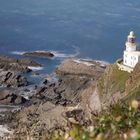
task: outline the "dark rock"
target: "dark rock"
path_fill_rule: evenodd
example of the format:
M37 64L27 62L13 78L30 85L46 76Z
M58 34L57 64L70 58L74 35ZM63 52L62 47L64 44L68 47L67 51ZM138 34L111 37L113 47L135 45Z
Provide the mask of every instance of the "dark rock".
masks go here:
M6 86L9 87L16 87L27 86L28 84L28 82L26 78L13 72L7 71L1 71L0 74L0 85Z
M19 96L15 96L15 100L13 100L15 104L22 104L26 103L27 100L23 97Z
M24 97L14 94L9 90L5 90L0 93L1 94L0 99L0 104L7 105L18 105L23 104L27 101Z
M23 55L28 56L39 57L43 58L47 58L54 57L54 54L50 52L45 52L41 51L43 52L39 51L34 51L36 52L28 52L23 54Z
M76 117L77 115L77 117L83 114L83 110L81 109L73 109L75 110L67 111L66 113L66 117L69 118Z
M88 85L88 83L90 80L86 78L73 77L69 76L69 77L61 79L55 82L52 82L52 83L47 80L44 81L44 83L45 83L43 87L37 87L36 93L35 97L41 100L48 101L49 101L53 103L53 104L57 104L64 105L64 106L70 104L78 104L78 103L80 100L81 96L80 94L83 89Z
M21 59L17 59L12 57L6 56L0 56L0 69L5 70L3 71L8 71L23 72L21 73L25 72L26 72L26 73L31 71L32 70L27 67L31 66L35 66L33 67L41 66L41 65L34 61L30 59L26 58Z
M46 78L43 82L43 84L47 85L48 84L48 80Z

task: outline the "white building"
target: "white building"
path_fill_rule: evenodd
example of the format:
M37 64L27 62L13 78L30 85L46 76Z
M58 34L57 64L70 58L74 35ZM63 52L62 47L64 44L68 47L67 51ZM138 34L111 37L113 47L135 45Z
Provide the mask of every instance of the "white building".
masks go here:
M140 51L137 44L136 39L136 37L133 31L131 31L127 38L126 45L125 43L126 47L126 50L124 50L123 59L123 60L122 64L118 64L120 69L123 70L130 72L134 70L133 69L138 62L139 60L140 62Z

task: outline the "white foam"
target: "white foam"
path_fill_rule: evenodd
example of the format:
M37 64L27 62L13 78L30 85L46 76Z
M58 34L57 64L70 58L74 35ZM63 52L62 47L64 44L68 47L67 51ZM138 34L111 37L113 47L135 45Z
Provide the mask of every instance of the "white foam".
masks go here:
M42 67L38 67L28 66L28 68L34 71L42 70L44 68Z
M77 57L75 56L79 55L79 51L77 50L74 54L70 54L58 52L59 51L51 51L54 55L55 57L64 58L68 58Z
M14 51L10 53L12 53L13 54L18 55L22 55L27 52L23 51Z
M104 65L109 65L110 63L106 61L102 60L95 60L95 61L100 63Z
M93 66L95 65L89 62L84 61L77 59L78 60L73 60L74 62L82 64L89 66Z
M83 59L79 59L73 60L78 63L82 63L89 66L90 66L94 65L87 61L94 61L100 63L102 65L106 65L104 66L111 64L109 62L102 60L94 60L90 58L87 58Z

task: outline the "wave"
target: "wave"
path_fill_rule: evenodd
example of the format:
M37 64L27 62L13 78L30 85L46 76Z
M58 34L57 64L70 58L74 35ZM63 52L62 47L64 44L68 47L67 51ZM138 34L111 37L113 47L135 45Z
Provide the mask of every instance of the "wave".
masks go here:
M81 59L79 60L88 61L95 61L101 63L99 64L108 65L111 64L107 61L103 60L99 60L88 58L83 58L85 59Z
M15 51L11 52L11 54L20 55L24 55L22 54L26 53L26 51Z
M79 47L78 47L74 45L71 47L76 51L72 54L64 53L57 51L52 51L54 50L50 51L52 50L49 51L53 53L55 57L64 58L72 58L78 56L80 53Z
M38 67L28 66L28 68L34 71L42 70L44 68L42 67Z
M75 57L80 53L69 54L63 53L56 51L52 51L52 53L53 53L55 57L66 58L70 58Z
M124 15L117 13L105 12L106 17L107 16L118 17L122 17Z
M110 63L106 61L102 60L95 60L95 61L100 63L104 65L109 65Z

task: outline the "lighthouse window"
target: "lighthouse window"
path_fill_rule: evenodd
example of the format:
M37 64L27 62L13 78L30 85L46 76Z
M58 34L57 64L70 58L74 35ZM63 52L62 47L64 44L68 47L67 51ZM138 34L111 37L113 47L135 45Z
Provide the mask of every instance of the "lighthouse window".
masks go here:
M129 38L129 42L131 43L135 43L135 39L133 38Z

